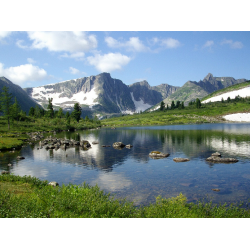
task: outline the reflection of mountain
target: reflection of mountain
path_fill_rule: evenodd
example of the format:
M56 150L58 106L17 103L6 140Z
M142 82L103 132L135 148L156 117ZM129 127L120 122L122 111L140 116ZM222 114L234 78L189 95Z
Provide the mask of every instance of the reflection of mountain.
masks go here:
M197 158L203 160L210 156L212 152L218 151L222 153L224 157L228 156L235 157L248 157L250 136L232 132L238 131L232 123L230 131L230 126L221 124L221 130L207 130L203 129L197 130L177 130L137 128L129 128L107 129L84 131L78 133L66 132L57 134L57 136L69 139L82 140L87 140L92 144L93 141L99 141L98 145L92 145L91 149L87 150L77 147L67 148L66 151L62 149L48 151L44 149L37 150L36 146L29 155L41 161L47 161L47 160L59 162L63 165L69 163L76 166L91 169L99 169L110 172L114 168L121 165L130 158L131 160L147 164L151 160L148 155L152 150L160 151L166 153L170 153L170 159L173 157L187 157L191 159ZM113 149L112 144L118 141L125 143L134 145L131 149L124 148L121 150ZM111 145L111 147L102 147L102 145Z

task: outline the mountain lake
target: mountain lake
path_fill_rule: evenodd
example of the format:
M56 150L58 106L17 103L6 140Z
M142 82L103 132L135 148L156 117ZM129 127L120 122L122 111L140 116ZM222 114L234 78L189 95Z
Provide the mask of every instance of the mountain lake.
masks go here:
M105 128L94 130L70 132L62 132L52 135L53 137L78 140L88 140L92 147L88 150L84 150L80 147L70 147L65 150L61 148L57 150L40 148L38 142L34 145L27 145L14 152L0 152L0 171L5 170L19 176L30 175L43 180L56 181L59 185L71 183L79 185L84 182L90 185L97 185L103 190L112 194L117 198L125 198L129 201L133 201L136 206L145 205L155 202L155 197L160 196L168 198L182 194L186 196L189 202L195 202L199 200L216 203L249 203L250 192L250 123L223 123L217 124L174 125L164 126L125 127L115 129ZM223 158L229 157L238 159L238 163L212 163L205 160L215 152L220 152ZM151 151L158 151L171 154L167 158L153 159L148 156ZM125 147L120 150L111 147L114 142L121 142L133 145L130 149ZM172 160L176 157L190 158L188 162L176 162ZM24 160L17 160L18 155L25 156ZM91 144L96 140L100 144ZM45 138L52 134L44 134ZM103 145L110 145L110 147L103 147ZM215 192L211 189L220 189ZM7 165L11 163L11 168Z

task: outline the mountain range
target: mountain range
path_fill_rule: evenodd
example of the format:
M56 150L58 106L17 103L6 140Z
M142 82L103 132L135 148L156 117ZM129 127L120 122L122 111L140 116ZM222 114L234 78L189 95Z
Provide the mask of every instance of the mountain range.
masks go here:
M38 104L46 109L48 104L48 99L53 98L52 102L55 110L62 106L64 111L72 111L75 103L78 102L82 108L82 117L88 116L92 117L95 115L100 118L123 114L132 114L147 110L153 110L159 107L160 102L164 101L166 106L171 104L172 101L183 101L185 105L196 98L200 99L209 94L217 90L239 83L247 81L246 79L240 79L236 80L232 77L215 77L210 73L201 81L187 81L182 87L178 87L167 84L162 84L155 86L150 86L146 80L127 85L120 80L114 78L108 73L105 72L95 76L85 77L37 87L22 89L20 86L16 85L4 77L0 77L0 91L3 86L8 86L10 91L17 99L21 107L24 111L28 112L30 108Z
M209 94L213 92L233 85L239 83L245 82L248 80L246 79L237 79L237 80L232 77L214 77L210 72L204 79L199 81L200 82L192 81L188 81L180 88L174 93L163 100L165 104L165 106L170 105L171 105L172 100L176 102L178 100L182 102L183 100L184 104L184 105L188 105L189 102L195 100L197 98L201 99ZM160 106L159 102L156 106L156 107Z
M72 111L74 103L78 102L82 107L82 116L89 115L96 115L99 117L112 114L132 114L136 112L144 111L161 101L181 87L176 87L166 84L162 84L158 86L151 87L147 81L136 82L136 83L129 85L124 84L121 80L112 78L109 73L101 73L99 75L81 78L33 88L25 88L26 93L42 106L46 109L48 102L48 98L53 98L52 105L56 108L62 107L66 111Z

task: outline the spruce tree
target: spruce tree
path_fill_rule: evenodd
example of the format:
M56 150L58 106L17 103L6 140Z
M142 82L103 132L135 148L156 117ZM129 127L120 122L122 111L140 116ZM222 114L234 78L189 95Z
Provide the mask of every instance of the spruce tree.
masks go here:
M21 108L17 101L16 96L15 98L15 102L11 107L11 115L14 120L18 121L19 119L20 114L21 110Z
M52 105L53 98L50 98L48 99L49 103L47 109L47 115L49 118L53 118L54 116L53 103Z
M196 108L198 108L198 110L201 106L200 98L199 100L197 97L196 102Z
M9 93L9 91L8 87L4 86L2 89L2 94L1 92L0 98L1 108L4 115L7 119L8 124L8 128L10 131L10 120L12 113L11 115L11 111L12 99L13 97L11 93Z
M165 108L165 103L162 101L160 105L160 111L163 111Z
M175 108L174 100L173 102L172 100L171 106L171 110Z
M78 122L79 122L81 115L82 110L79 104L80 103L75 103L74 105L74 109L72 113L71 114L72 118L76 120Z

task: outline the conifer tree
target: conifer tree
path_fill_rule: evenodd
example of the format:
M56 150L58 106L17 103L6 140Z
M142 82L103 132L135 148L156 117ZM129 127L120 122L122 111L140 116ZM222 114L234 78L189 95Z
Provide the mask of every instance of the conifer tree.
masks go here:
M2 89L2 92L0 96L0 100L2 111L5 114L3 115L7 118L8 126L9 131L10 129L10 123L11 113L12 97L13 97L11 93L9 93L9 91L8 87L4 86Z
M53 98L50 98L48 99L49 103L47 108L48 112L47 110L47 115L49 118L53 118L54 116L53 103L52 105Z
M201 103L199 98L197 98L196 101L196 108L200 109L199 108L201 107Z
M165 108L165 103L162 101L160 105L160 111L163 111Z
M18 121L19 119L20 114L21 110L21 108L17 101L16 97L15 96L15 101L13 105L11 107L11 115L14 120Z
M82 110L79 104L80 103L75 103L74 105L74 109L72 113L71 114L72 117L78 122L79 122L81 115Z

